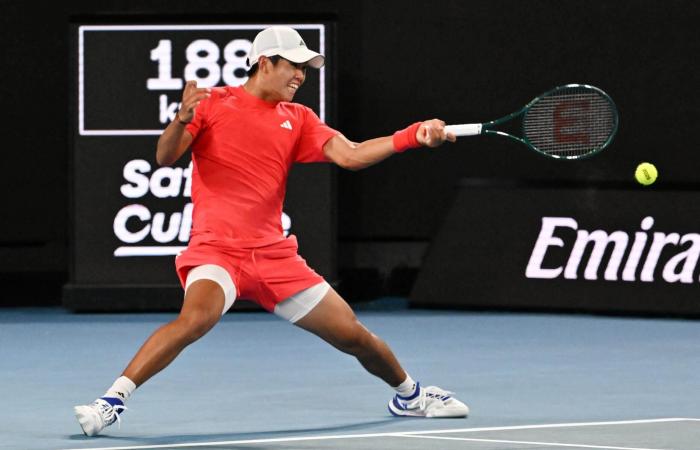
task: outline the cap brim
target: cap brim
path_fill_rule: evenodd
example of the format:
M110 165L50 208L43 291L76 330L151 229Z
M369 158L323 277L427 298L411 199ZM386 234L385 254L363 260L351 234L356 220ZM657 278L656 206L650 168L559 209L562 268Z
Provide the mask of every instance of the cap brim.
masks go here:
M295 49L279 52L279 55L286 59L295 63L308 63L308 65L316 69L320 69L325 63L325 56L310 50L305 47L299 47Z

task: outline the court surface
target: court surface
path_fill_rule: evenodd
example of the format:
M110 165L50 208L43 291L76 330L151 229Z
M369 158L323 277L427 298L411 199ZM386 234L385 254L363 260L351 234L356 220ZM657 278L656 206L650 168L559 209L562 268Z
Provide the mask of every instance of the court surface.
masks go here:
M358 311L360 320L389 343L407 370L425 385L434 384L452 391L471 408L470 418L437 420L392 418L385 407L393 393L382 382L365 373L357 362L314 337L267 313L229 313L210 334L187 349L171 366L135 392L123 417L121 429L114 425L98 438L85 438L73 416L72 405L90 402L111 384L146 337L161 324L173 319L175 314L74 315L59 309L0 309L0 435L0 448L25 450L190 448L197 449L442 449L492 450L497 449L700 449L700 323L696 321L563 315L482 313L365 308Z

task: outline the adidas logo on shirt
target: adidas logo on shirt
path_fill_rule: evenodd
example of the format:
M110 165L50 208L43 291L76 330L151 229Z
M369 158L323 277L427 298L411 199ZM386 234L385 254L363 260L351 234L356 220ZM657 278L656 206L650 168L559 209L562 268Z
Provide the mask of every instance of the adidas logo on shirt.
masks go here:
M285 120L280 126L283 128L285 128L291 130L293 129L291 124L289 120Z

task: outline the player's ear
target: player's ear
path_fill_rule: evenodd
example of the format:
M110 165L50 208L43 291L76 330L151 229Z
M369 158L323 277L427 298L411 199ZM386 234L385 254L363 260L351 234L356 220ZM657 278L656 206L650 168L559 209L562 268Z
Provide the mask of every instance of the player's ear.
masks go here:
M258 60L259 70L263 71L266 73L270 70L272 66L271 61L268 57L261 55Z

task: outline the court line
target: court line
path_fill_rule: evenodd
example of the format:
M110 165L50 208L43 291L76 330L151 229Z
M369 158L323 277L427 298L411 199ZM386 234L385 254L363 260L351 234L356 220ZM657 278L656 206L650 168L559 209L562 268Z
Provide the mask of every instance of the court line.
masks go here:
M489 431L500 431L549 428L599 426L641 424L687 421L700 419L674 418L662 418L658 419L650 419L619 421L597 422L583 422L513 426L431 430L408 432L397 432L339 435L332 435L272 438L226 441L149 445L133 446L81 448L65 449L66 450L137 450L171 448L189 448L211 446L269 443L346 439L382 437L393 437L416 436L430 434L465 433Z
M617 421L585 422L562 423L550 424L530 425L514 426L496 427L474 428L452 429L442 429L426 431L406 432L399 432L399 434L414 435L431 434L463 433L489 431L505 431L529 429L535 429L571 427L606 426L656 423L675 422L683 421L700 420L700 419L676 418L661 418L657 419L651 419L629 420Z
M457 441L480 442L496 443L519 444L544 446L561 447L589 448L596 449L621 450L668 450L666 449L636 448L626 447L583 444L556 443L544 442L520 441L490 439L464 438L419 435L400 435L398 436L416 439L427 439L446 440Z

